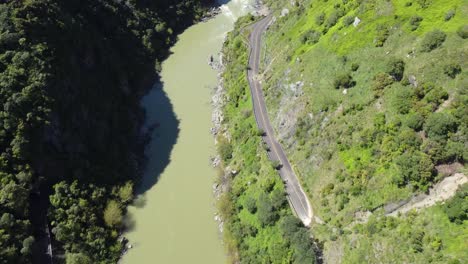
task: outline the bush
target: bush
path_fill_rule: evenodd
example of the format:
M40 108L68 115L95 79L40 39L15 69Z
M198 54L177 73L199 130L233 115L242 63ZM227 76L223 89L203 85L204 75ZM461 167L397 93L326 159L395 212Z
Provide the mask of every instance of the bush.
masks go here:
M414 93L412 89L403 87L403 88L399 89L399 92L395 94L393 99L392 101L392 105L394 106L398 113L403 114L407 114L410 110L412 106Z
M353 63L351 66L351 71L355 72L356 71L358 70L360 65L357 63Z
M388 27L385 25L378 25L377 28L377 35L375 41L375 46L378 47L382 47L388 38L390 34Z
M324 23L325 19L325 12L324 14L323 12L319 14L315 19L315 21L316 25L320 26L321 25Z
M409 21L410 27L411 30L414 31L418 28L420 24L423 20L423 18L419 16L415 15L416 16L412 16Z
M375 96L378 97L382 95L384 88L390 85L394 82L394 80L391 76L386 73L379 73L373 77L372 89L375 93Z
M444 20L447 21L451 20L455 15L455 10L451 9L453 10L449 10L445 15L445 16Z
M352 23L353 25L354 20L355 20L353 16L348 16L343 19L343 24L347 27L351 25Z
M416 131L420 131L422 128L424 122L424 118L421 114L417 113L412 113L407 115L405 121L404 119L404 124L410 128Z
M403 60L394 58L390 60L387 66L388 70L387 71L389 75L393 77L396 81L401 81L405 68L405 63Z
M423 39L421 43L421 51L424 52L429 52L441 46L445 40L446 39L446 35L443 31L437 30L433 30L435 31L428 32Z
M303 34L301 38L301 42L304 44L314 44L318 42L321 36L321 33L315 30L308 30Z
M464 39L468 38L468 25L463 25L458 28L457 33L460 37Z
M453 79L454 78L460 73L461 73L462 69L460 65L455 63L450 63L444 66L444 73Z
M330 28L334 26L337 22L339 18L338 14L339 13L335 11L331 13L326 22L326 28Z
M232 157L233 150L231 145L228 141L228 140L224 138L220 138L218 142L218 152L220 155L222 160L226 162L227 161L231 159Z
M351 75L349 74L340 74L342 75L338 75L333 84L336 89L343 88L348 88L352 87L356 84Z

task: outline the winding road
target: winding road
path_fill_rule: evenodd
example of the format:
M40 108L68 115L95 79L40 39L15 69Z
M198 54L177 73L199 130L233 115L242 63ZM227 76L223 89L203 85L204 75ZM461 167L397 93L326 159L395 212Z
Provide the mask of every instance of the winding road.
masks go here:
M281 167L278 171L285 185L288 199L293 210L305 226L309 226L312 220L313 215L311 207L307 197L300 184L281 145L277 141L274 135L274 131L270 122L265 104L261 83L258 78L260 59L262 40L262 36L268 27L272 17L268 16L252 25L252 29L249 40L250 48L248 76L248 80L251 92L254 112L258 128L265 132L263 139L269 148L268 155L270 160L280 162Z

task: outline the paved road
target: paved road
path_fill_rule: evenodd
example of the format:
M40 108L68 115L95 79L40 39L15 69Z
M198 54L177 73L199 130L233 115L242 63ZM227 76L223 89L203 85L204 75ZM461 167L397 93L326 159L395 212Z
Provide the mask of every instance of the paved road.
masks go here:
M285 184L288 198L292 207L296 214L307 227L310 223L313 215L311 207L307 197L300 184L288 160L282 147L277 141L274 136L274 131L269 120L262 89L257 77L258 75L262 40L262 36L271 21L271 16L267 16L253 25L249 40L250 48L248 79L251 91L255 118L259 129L265 131L264 142L268 145L270 150L268 153L270 159L274 161L279 161L282 165L279 173Z

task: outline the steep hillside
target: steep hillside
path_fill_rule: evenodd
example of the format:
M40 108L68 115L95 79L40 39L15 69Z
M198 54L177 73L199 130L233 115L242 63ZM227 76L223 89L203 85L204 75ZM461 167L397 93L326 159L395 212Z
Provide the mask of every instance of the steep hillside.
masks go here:
M400 262L415 263L462 263L468 260L466 240L468 233L466 190L445 203L397 217L385 216L415 195L424 193L445 177L458 173L466 174L468 138L468 74L467 70L468 4L463 0L440 1L417 0L413 1L347 0L311 1L269 1L277 17L265 36L262 79L270 116L277 134L311 199L314 211L320 220L312 226L312 233L323 245L325 260L330 263Z
M248 30L247 26L255 20L251 15L238 20L235 30L228 35L223 50L223 60L226 66L223 76L223 92L218 95L224 121L217 136L217 145L221 160L219 184L220 191L218 204L221 217L224 222L223 229L226 244L233 263L315 263L315 254L308 230L302 224L292 213L285 195L285 189L276 169L276 165L269 160L261 137L263 132L258 130L253 113L252 102L246 74L246 66L248 59L248 48L247 44Z
M168 48L175 40L176 34L202 15L201 1L192 0L180 1L81 1L30 0L26 1L10 1L0 4L0 205L0 263L31 263L35 242L40 246L50 194L50 204L48 221L52 228L54 253L70 263L115 263L123 246L116 240L122 228L121 218L126 206L132 199L133 183L138 180L143 144L139 129L145 115L139 105L140 99L155 78L161 61L168 53Z

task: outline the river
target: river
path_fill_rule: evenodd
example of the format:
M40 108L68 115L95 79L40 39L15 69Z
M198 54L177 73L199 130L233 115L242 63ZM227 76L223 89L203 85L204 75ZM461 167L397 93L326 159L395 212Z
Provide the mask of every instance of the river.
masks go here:
M247 13L250 9L249 0L234 0L221 7L222 13L207 22L197 24L189 28L180 35L178 41L171 50L172 54L162 63L161 83L156 85L142 101L147 115L146 126L156 124L151 140L146 149L148 161L140 188L141 196L139 205L129 206L127 219L133 227L125 234L133 248L122 258L122 263L135 264L158 263L170 264L189 263L218 264L226 262L225 252L214 217L215 210L212 186L216 176L215 170L210 167L209 157L214 154L214 140L210 134L211 120L211 94L217 83L217 74L207 63L210 56L216 56L221 49L225 34L233 28L233 24L238 17Z

